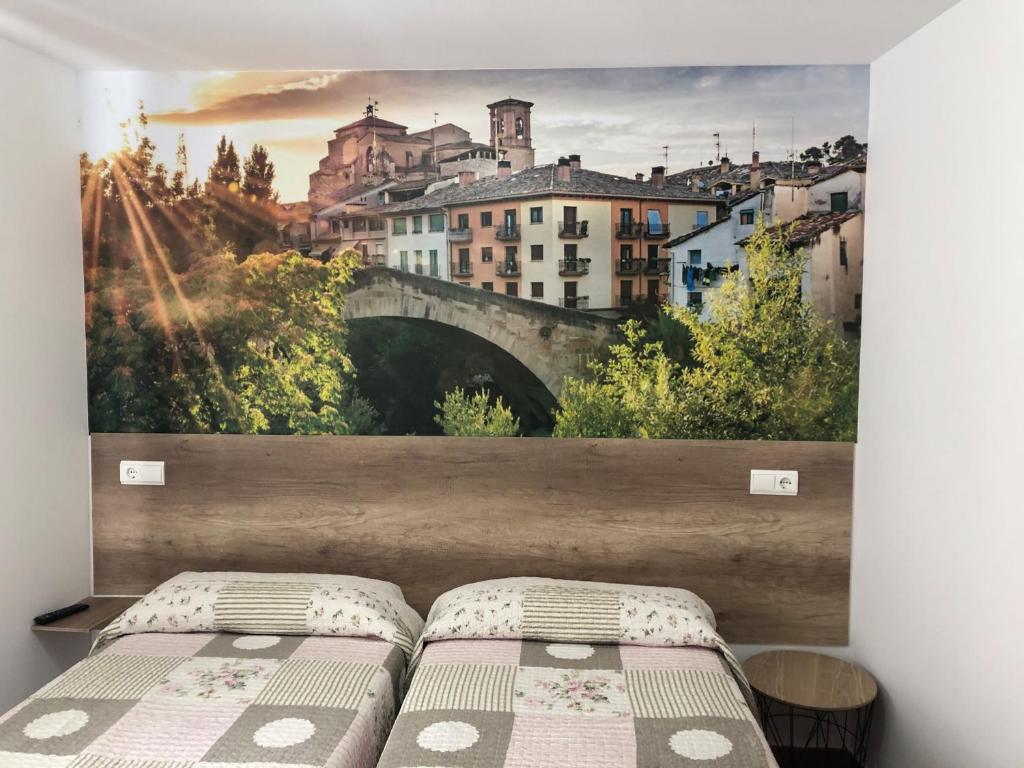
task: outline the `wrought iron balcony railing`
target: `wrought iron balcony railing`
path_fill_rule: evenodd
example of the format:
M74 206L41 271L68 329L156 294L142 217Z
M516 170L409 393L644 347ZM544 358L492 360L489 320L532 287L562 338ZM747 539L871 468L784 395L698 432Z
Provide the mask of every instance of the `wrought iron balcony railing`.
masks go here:
M630 260L620 259L616 264L615 275L636 275L640 273L640 260Z
M643 228L641 224L637 222L619 222L616 226L616 237L619 239L639 239L642 235Z
M495 238L500 241L518 241L521 237L519 224L502 224L495 227Z
M473 232L471 228L467 228L463 229L448 229L448 240L451 242L470 242L473 238Z
M558 261L558 268L560 276L580 276L589 274L589 262L582 259L563 259Z
M495 262L495 269L497 275L508 277L521 275L521 264L516 260L510 260L500 261L501 260Z
M668 222L653 226L649 223L644 226L644 237L649 240L656 240L667 239L670 235L670 228Z
M589 296L578 296L574 297L559 297L558 302L559 306L563 308L583 311L589 309Z
M451 262L451 274L454 276L473 276L473 268L471 263L467 262Z
M589 223L586 219L582 221L568 222L559 221L559 237L565 239L578 239L588 237L589 233Z

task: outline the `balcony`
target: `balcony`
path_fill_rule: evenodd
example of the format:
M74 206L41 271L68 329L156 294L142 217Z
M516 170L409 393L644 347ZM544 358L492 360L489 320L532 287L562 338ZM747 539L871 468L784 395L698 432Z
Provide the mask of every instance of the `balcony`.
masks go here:
M619 222L616 226L616 238L621 239L639 239L642 235L643 226L637 222Z
M473 275L473 268L471 263L465 262L451 262L451 273L453 277L468 277Z
M503 224L495 227L495 238L500 241L517 241L521 239L520 226L517 224Z
M660 240L670 238L670 229L669 224L666 222L652 227L649 223L644 226L644 238L650 240Z
M615 275L638 275L640 272L640 260L625 260L621 259L616 262Z
M581 276L589 274L589 260L577 259L564 259L558 261L558 268L560 276Z
M563 308L584 311L589 309L589 296L578 296L574 297L560 297L558 300L558 305Z
M497 275L507 277L521 276L521 264L516 260L495 261L495 271Z
M463 229L448 229L448 241L461 243L473 241L473 232L471 228L465 228Z
M643 262L643 273L646 275L656 275L667 274L669 266L669 259L663 258L657 259L648 259Z
M559 237L565 239L579 239L588 237L589 233L589 222L585 220L581 221L567 222L559 221Z

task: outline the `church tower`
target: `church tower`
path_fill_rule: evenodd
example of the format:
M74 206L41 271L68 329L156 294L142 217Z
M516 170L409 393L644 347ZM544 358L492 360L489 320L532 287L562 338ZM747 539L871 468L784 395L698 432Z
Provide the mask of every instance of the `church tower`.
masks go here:
M534 167L534 150L532 146L530 120L533 103L516 99L510 97L487 105L490 112L490 145L496 150L499 160L504 159L510 161L512 172Z

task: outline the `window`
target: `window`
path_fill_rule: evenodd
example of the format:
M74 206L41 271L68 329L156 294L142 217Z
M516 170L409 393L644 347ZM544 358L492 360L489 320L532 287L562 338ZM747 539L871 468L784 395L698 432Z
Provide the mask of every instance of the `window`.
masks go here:
M385 220L381 218L374 217L374 218L369 219L369 231L383 231L385 228Z
M530 207L530 224L538 224L543 222L543 207Z
M651 210L647 212L648 228L648 234L656 236L660 236L665 232L660 212L659 210Z
M513 230L515 229L517 221L517 214L515 209L508 209L504 211L504 220L506 228Z
M511 265L515 265L517 261L517 246L505 246L505 258L506 264Z
M484 211L480 213L480 227L489 227L493 225L492 211Z
M352 226L353 231L367 231L367 224L366 219L361 218L353 219ZM402 219L403 231L404 234L404 219Z
M649 244L647 248L647 257L649 262L655 263L659 260L659 246L656 244Z
M340 234L341 230L341 224L340 220L336 219L332 219L330 223L331 225L331 232L335 234Z
M702 262L702 251L698 249L688 250L689 264L692 265L700 265Z
M525 134L524 122L522 117L515 117L515 132L516 138L523 139Z
M620 288L621 304L626 305L630 304L632 302L633 292L633 280L623 280L620 284Z
M493 249L490 247L481 247L481 261L484 263L489 263L493 261Z
M755 222L755 214L754 209L745 209L740 211L740 225L753 225Z
M633 248L632 244L622 244L620 247L620 261L627 263L633 262Z
M576 244L564 244L564 259L568 262L576 262L578 250Z
M435 277L439 277L439 263L438 252L435 248L429 251L429 262L430 276Z
M543 244L532 244L530 247L530 251L531 261L542 261L544 257Z
M493 282L482 282L481 286L482 290L486 291L493 292L494 288Z
M687 306L692 307L701 307L703 302L702 296L702 292L698 291L692 291L687 293Z
M459 261L458 266L459 272L462 274L471 274L470 259L470 252L468 248L460 248L458 252Z
M457 215L457 230L467 230L470 228L469 221L469 213L462 213Z
M423 251L421 250L414 251L415 265L415 272L420 275L424 274L424 270Z
M392 235L405 235L407 232L407 220L404 218L397 218L392 221Z
M518 283L505 283L505 292L507 296L514 297L518 297Z
M439 232L443 231L445 226L444 219L444 214L437 213L439 214L430 214L428 222L430 232Z
M857 293L854 297L854 306L855 310L860 310L862 306L862 294Z
M400 263L400 269L407 272L409 270L408 251L404 250L399 251Z
M633 212L631 208L620 208L620 213L619 220L620 224L626 227L630 226L632 223L632 218Z
M847 241L841 237L839 245L839 263L844 269L848 271L848 262Z
M848 192L831 193L831 212L836 213L846 212L849 208Z
M422 233L422 216L417 215L412 217L413 231L414 234Z
M544 282L531 282L531 298L536 299L542 299L544 296Z
M699 228L706 226L709 222L709 215L708 211L696 211L696 227Z

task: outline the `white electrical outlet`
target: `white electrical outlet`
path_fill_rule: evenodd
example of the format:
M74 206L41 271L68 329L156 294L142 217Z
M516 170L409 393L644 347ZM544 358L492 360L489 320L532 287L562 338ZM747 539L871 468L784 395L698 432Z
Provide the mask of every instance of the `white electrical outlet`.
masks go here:
M779 495L796 496L798 492L798 472L782 470L761 470L751 469L750 474L750 493L756 495Z
M120 462L120 468L119 472L121 485L156 485L163 486L165 482L163 461L141 461L125 460Z

